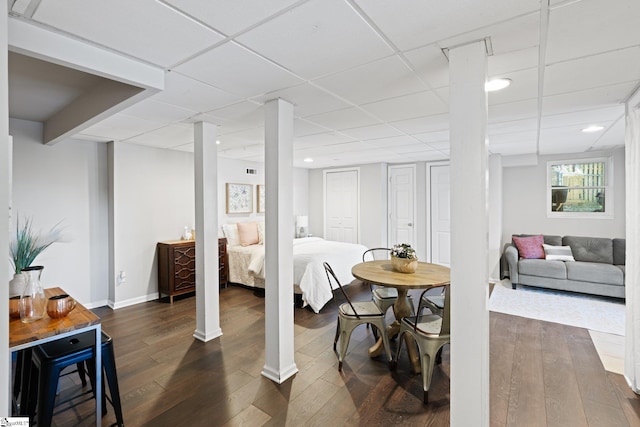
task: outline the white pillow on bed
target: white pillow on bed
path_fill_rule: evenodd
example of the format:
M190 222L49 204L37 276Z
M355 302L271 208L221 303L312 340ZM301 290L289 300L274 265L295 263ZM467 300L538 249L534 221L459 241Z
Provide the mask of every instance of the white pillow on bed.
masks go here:
M236 222L231 224L222 224L222 228L224 235L227 239L228 246L236 246L240 244L240 242Z

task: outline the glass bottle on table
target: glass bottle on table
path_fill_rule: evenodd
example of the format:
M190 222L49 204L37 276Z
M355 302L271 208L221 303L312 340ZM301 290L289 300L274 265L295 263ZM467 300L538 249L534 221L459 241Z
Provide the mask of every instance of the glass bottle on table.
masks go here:
M34 266L22 269L22 273L26 276L24 289L21 294L19 305L20 318L23 323L31 323L44 317L47 299L44 292L40 279L43 268L42 266Z

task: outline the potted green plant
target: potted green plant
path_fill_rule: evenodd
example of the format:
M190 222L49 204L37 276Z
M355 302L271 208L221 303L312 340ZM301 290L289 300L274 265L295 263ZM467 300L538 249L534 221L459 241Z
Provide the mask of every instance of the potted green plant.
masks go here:
M23 289L25 282L22 272L32 264L38 255L51 245L61 239L61 230L60 223L56 224L47 234L42 234L32 228L32 220L29 218L22 220L16 218L16 233L15 237L10 243L10 258L14 271L14 277L10 282L10 297L20 295Z
M396 271L404 273L415 273L418 266L418 258L413 248L407 243L393 245L391 252L391 258L392 268Z

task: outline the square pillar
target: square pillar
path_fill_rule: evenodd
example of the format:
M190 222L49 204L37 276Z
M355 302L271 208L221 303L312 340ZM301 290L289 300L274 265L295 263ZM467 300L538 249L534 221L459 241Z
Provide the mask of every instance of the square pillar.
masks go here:
M449 49L450 88L451 255L451 426L489 426L489 344L488 275L487 140L487 96L484 89L487 73L486 49L484 41L480 41Z
M194 167L195 189L195 223L197 235L196 242L196 329L193 336L197 339L206 342L222 335L220 324L219 292L218 249L218 196L216 126L205 122L196 122L194 126Z
M265 362L262 375L277 383L284 382L298 371L294 359L294 311L293 288L293 244L294 232L293 195L293 105L281 99L269 100L265 105L265 186L266 190L265 237Z

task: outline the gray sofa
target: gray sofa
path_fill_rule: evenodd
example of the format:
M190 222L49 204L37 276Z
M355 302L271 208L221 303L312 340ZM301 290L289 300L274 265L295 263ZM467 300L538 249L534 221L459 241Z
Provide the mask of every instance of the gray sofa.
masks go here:
M556 246L570 246L575 262L538 259L520 259L517 247L512 243L505 246L504 257L507 262L510 280L514 290L517 284L591 294L621 298L625 298L625 252L626 248L625 239L619 239L567 236L560 236L544 235L544 243Z

